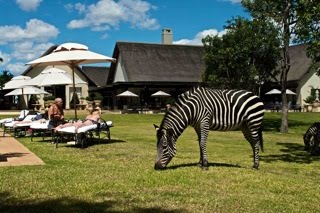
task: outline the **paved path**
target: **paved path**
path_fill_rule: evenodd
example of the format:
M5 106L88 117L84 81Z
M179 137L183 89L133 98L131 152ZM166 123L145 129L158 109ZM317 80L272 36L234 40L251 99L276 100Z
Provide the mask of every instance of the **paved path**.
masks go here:
M7 166L13 166L32 165L44 165L44 162L37 156L28 149L13 137L8 134L7 133L4 137L0 136L0 167ZM2 135L2 129L0 129L1 135Z

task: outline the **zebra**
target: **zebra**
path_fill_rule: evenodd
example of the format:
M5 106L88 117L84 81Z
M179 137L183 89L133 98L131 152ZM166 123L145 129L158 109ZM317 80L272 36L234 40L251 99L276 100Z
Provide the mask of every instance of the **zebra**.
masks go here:
M204 169L208 169L208 162L206 146L206 142L209 130L228 131L238 129L242 131L246 139L251 145L253 153L253 168L258 170L259 164L259 145L263 152L262 124L264 113L264 106L260 99L251 92L243 90L219 90L198 86L180 95L175 103L166 113L161 123L160 127L154 124L157 134L157 156L154 169L165 169L167 165L176 154L176 141L189 124L193 127L197 133L200 151L200 160L198 165Z
M315 122L308 128L306 132L303 136L303 139L305 147L304 150L310 152L312 155L316 155L319 150L318 151L320 140L320 122Z

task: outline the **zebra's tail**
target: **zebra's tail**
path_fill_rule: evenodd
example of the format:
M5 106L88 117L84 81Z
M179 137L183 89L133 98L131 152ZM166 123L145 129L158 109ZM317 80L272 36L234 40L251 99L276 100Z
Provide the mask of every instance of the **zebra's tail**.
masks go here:
M262 126L261 126L258 132L258 135L260 144L260 148L263 153L264 151L263 141L262 130Z

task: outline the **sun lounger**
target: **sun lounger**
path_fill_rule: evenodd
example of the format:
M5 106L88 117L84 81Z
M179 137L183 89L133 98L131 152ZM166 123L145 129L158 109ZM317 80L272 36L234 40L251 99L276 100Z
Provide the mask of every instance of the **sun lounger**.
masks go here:
M33 141L33 139L37 134L41 135L44 142L44 136L46 135L50 135L50 136L53 141L53 132L52 128L49 128L49 120L43 120L40 122L34 122L30 125L31 135L31 141Z
M113 127L112 121L105 121L101 119L98 124L94 124L81 127L76 131L75 127L73 126L63 128L58 130L55 134L55 143L57 148L59 142L64 142L64 138L67 137L72 138L72 142L68 142L68 144L72 144L76 145L81 144L81 147L83 147L85 143L91 142L94 137L94 135L98 136L98 140L100 143L101 138L101 134L102 132L106 133L109 141L111 140L110 128Z
M29 111L27 110L21 110L19 115L18 117L14 117L8 118L0 119L0 126L2 126L6 123L9 123L13 121L20 121L22 120L28 115Z
M24 131L25 135L26 133L26 131L30 126L33 120L36 118L37 114L33 114L35 115L28 115L21 121L13 121L5 123L4 124L3 132L3 136L5 136L5 132L6 133L14 131L14 136L18 136L18 130Z

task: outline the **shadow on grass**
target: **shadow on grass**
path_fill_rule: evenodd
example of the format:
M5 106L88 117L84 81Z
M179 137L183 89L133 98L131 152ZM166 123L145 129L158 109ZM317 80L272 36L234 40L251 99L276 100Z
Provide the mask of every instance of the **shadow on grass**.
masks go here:
M16 152L12 153L8 153L2 154L0 156L0 162L7 162L8 160L8 158L17 157L22 157L26 155L28 155L28 153L25 153Z
M86 201L68 197L63 197L58 199L38 200L19 200L11 197L9 193L3 191L0 195L0 212L10 213L21 212L29 213L30 212L35 213L37 212L66 213L73 212L82 213L92 212L90 213L99 212L108 212L119 213L123 212L142 213L152 212L159 213L181 213L186 211L182 209L172 210L168 210L161 208L153 207L155 208L134 208L122 211L117 211L112 208L117 208L117 205L121 205L128 202L124 200L118 202L116 201L92 202L88 202Z
M209 163L208 166L211 167L230 167L241 168L241 166L237 165L222 163ZM167 167L166 169L176 169L184 167L195 167L193 166L199 167L198 164L199 163L189 163L187 164L181 164Z
M81 145L81 143L77 144L72 144L70 145L66 143L68 142L59 143L59 145L63 145L64 147L75 148L82 148L82 149L87 148L93 146L98 146L104 144L120 143L124 143L127 142L123 140L119 140L111 139L110 141L107 139L94 139L89 142L85 142L83 145L83 147Z
M304 151L304 145L302 145L294 143L277 143L278 146L282 146L283 147L279 150L283 153L271 155L266 155L260 156L260 160L269 163L280 161L291 163L312 163L312 161L319 160L320 156L311 156L308 152Z

